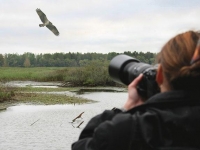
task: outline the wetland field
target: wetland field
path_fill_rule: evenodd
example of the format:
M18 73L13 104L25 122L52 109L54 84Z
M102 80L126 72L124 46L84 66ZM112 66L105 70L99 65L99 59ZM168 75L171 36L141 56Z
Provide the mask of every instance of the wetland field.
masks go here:
M28 68L22 67L0 67L0 73L1 71L0 78L1 83L0 86L0 109L4 109L11 105L15 105L21 103L50 105L61 104L74 104L91 103L95 102L94 100L86 99L79 96L78 95L85 92L117 92L126 91L126 88L122 87L118 88L118 86L110 86L109 85L102 86L102 83L104 83L103 79L110 81L106 83L111 83L110 80L100 74L98 75L99 71L95 71L94 76L98 76L98 80L96 78L95 82L91 80L87 82L87 78L82 75L87 73L83 72L89 68L62 67L32 67ZM78 84L80 79L80 83L85 83L83 84ZM82 74L79 74L81 70ZM107 74L104 75L107 76Z

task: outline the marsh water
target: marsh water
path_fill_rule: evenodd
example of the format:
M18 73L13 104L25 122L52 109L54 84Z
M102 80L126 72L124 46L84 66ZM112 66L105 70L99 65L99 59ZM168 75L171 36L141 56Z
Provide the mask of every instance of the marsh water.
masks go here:
M94 116L100 113L106 109L111 109L114 107L121 107L125 101L127 97L127 92L88 92L76 96L87 98L98 102L88 104L74 105L47 105L49 106L41 105L29 105L21 104L7 108L7 110L0 112L0 126L1 130L0 135L0 150L70 150L73 142L77 140L80 133L90 119ZM82 112L84 112L81 118L77 119L73 124L72 120ZM28 83L20 82L22 83L15 82L20 86L26 86ZM32 85L37 86L33 81L28 84ZM79 128L76 127L83 121ZM51 87L51 84L50 84L46 85Z

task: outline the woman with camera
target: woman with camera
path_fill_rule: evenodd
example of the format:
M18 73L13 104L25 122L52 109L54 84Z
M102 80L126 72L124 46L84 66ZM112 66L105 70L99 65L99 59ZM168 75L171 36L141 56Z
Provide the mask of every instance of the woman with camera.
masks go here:
M160 88L160 93L154 95L145 101L142 98L137 91L137 86L143 76L142 74L135 78L132 83L129 84L128 89L128 98L122 109L107 110L91 119L81 133L78 140L72 144L72 150L136 150L144 150L148 149L157 150L169 150L173 149L180 150L194 150L200 149L200 68L200 32L189 31L178 35L169 40L162 48L157 57L157 62L159 65L156 76L156 81Z

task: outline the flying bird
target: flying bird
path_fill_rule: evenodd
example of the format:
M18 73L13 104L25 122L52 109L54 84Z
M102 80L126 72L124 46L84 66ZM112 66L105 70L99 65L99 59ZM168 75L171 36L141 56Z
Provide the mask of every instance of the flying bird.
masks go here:
M36 11L40 18L43 23L44 24L39 24L40 27L44 27L45 26L57 36L59 35L59 32L55 26L49 21L44 13L38 8L37 7Z

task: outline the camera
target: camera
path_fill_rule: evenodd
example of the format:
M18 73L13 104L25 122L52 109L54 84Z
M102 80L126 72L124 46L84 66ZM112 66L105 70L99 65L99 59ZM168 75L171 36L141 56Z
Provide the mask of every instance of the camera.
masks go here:
M116 56L115 56L110 62L108 70L110 77L116 82L122 84L129 85L138 75L142 73L143 74L143 78L142 79L139 83L137 87L137 90L140 96L145 100L146 100L157 93L161 92L160 91L160 89L156 81L156 76L158 65L153 65L155 66L145 63L139 61L139 60L124 54L120 54Z

